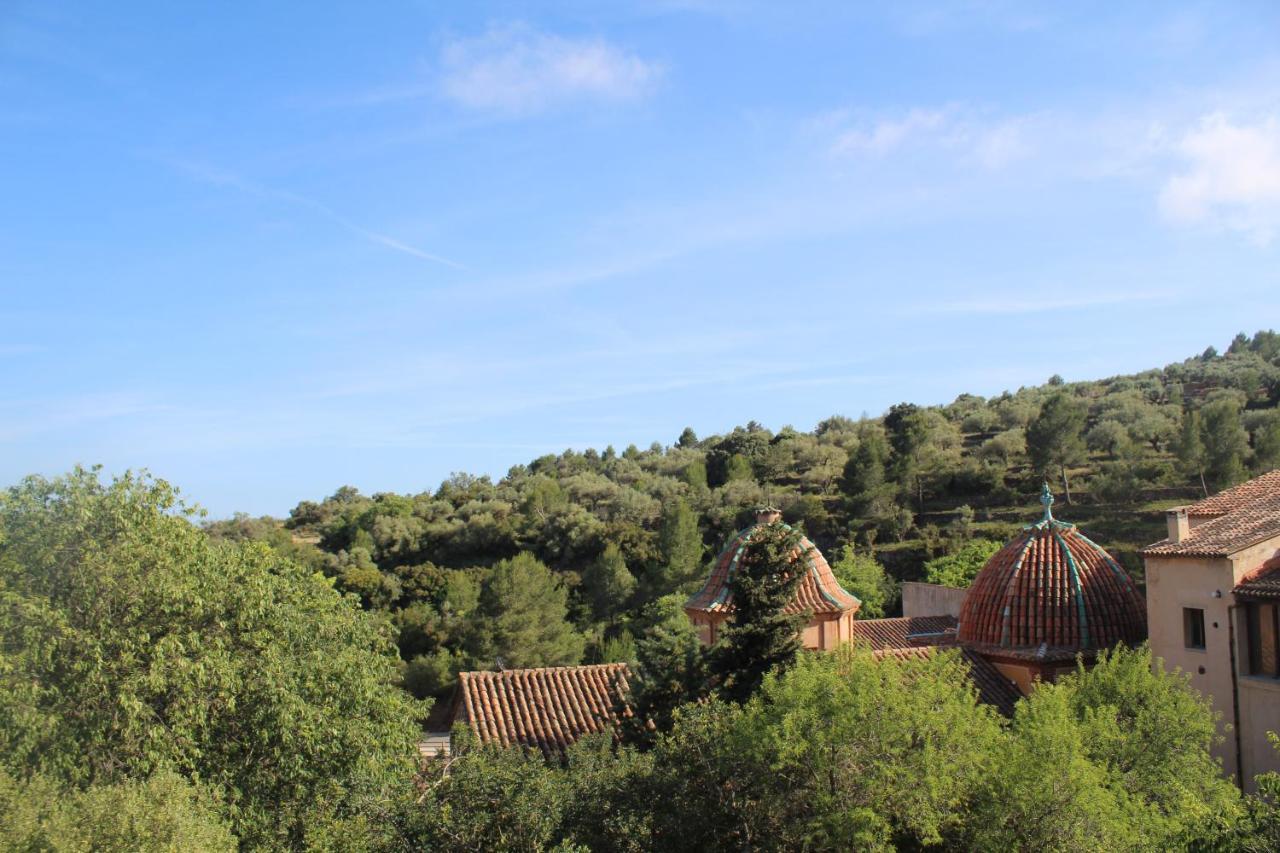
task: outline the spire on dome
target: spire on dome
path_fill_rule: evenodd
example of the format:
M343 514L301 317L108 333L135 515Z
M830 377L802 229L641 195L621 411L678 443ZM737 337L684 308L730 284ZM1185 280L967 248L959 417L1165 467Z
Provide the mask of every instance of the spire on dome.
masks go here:
M756 522L759 524L768 524L780 521L782 517L782 513L776 506L770 505L760 507L756 509Z
M1046 481L1043 485L1040 501L1044 508L1044 515L1041 523L1051 522L1054 520L1051 511L1051 507L1055 500L1047 482Z

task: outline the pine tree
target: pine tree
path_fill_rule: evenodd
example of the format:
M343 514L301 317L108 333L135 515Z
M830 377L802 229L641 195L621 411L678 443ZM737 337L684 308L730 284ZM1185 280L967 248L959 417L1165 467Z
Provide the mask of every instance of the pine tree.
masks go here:
M1038 473L1047 477L1050 468L1056 466L1060 470L1067 504L1072 502L1067 467L1083 458L1085 450L1082 434L1086 418L1086 410L1084 405L1064 392L1050 397L1043 405L1039 414L1028 426L1026 437L1028 452Z
M768 672L791 665L801 647L799 632L807 620L806 614L784 614L807 568L812 549L804 549L800 532L780 523L757 526L743 551L732 581L733 615L712 655L711 668L724 698L741 703L751 697Z
M582 577L582 587L596 619L611 622L626 605L635 589L636 583L617 544L611 542L594 562L587 568Z
M1203 494L1207 497L1208 491L1204 473L1206 457L1206 452L1202 434L1200 414L1198 410L1191 409L1184 412L1179 433L1174 450L1179 461L1185 471L1197 475L1201 484Z
M586 642L567 620L567 591L559 578L531 554L524 552L494 565L482 591L478 618L474 623L477 634L470 643L475 658L486 668L500 664L507 668L516 668L578 664Z
M1201 411L1202 433L1205 450L1205 472L1217 488L1225 488L1244 479L1244 459L1248 444L1248 438L1241 419L1241 407L1238 401L1229 397L1223 397L1205 405Z
M659 537L659 546L662 563L650 578L650 597L656 597L676 590L700 576L702 567L703 543L696 515L683 498L677 498L664 505Z

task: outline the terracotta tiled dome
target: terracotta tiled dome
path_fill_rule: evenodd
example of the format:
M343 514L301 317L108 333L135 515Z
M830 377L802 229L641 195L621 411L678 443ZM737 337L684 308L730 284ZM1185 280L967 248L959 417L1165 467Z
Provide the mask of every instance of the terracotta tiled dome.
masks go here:
M988 561L975 579L962 604L957 637L960 643L989 653L1049 659L1067 659L1079 653L1108 648L1118 643L1134 644L1146 639L1145 600L1123 568L1103 549L1079 532L1074 525L1053 519L1050 509L1053 499L1046 486L1044 495L1045 515L1040 522L1026 528Z
M809 553L809 567L785 613L798 613L809 611L815 614L855 611L862 604L857 598L842 588L824 557L808 538L801 536L800 547ZM766 524L777 522L780 516L776 510L766 509L758 515L758 523L736 534L720 553L702 590L691 598L685 605L686 611L698 611L708 613L732 611L732 592L731 583L746 547L754 534Z

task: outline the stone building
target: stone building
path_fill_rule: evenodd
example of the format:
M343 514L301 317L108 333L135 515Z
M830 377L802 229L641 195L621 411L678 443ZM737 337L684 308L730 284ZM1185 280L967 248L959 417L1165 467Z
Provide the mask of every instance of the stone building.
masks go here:
M1280 632L1276 617L1280 607L1280 471L1273 471L1196 503L1167 511L1167 537L1143 550L1151 650L1167 667L1189 673L1192 686L1208 697L1220 715L1220 730L1225 739L1214 749L1225 770L1250 791L1257 773L1280 769L1280 760L1267 739L1267 732L1280 732Z

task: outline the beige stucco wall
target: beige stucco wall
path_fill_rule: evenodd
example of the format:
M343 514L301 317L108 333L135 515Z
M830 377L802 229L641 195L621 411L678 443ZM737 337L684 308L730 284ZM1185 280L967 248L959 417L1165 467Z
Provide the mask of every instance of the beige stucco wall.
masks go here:
M1263 772L1280 771L1280 759L1267 738L1267 732L1280 732L1280 680L1271 678L1241 676L1239 680L1240 725L1242 766L1240 774L1245 783L1245 790L1254 791L1254 777Z
M932 584L917 582L904 582L901 586L903 613L904 617L920 617L949 615L958 619L960 614L960 609L967 590Z
M849 639L852 633L851 623L854 615L852 611L839 615L825 615L813 618L801 633L801 640L804 647L811 650L831 650ZM686 614L696 629L701 642L705 645L713 645L719 638L724 624L728 619L728 615L719 613L711 614L700 611L686 610Z
M1210 699L1214 709L1220 714L1219 730L1225 739L1214 748L1214 755L1221 760L1226 774L1237 775L1233 724L1231 655L1229 637L1228 609L1233 602L1232 590L1236 582L1233 562L1224 558L1152 557L1145 559L1149 642L1154 655L1163 660L1166 670L1180 669L1189 675L1191 685ZM1183 608L1202 608L1205 612L1205 650L1185 648Z
M1247 652L1244 629L1232 590L1247 575L1280 552L1280 537L1274 537L1228 557L1147 557L1146 562L1148 622L1151 648L1156 656L1163 659L1167 669L1180 668L1190 675L1191 685L1210 698L1214 709L1220 713L1219 728L1225 739L1214 749L1227 773L1236 776L1251 790L1255 774L1269 770L1280 770L1280 762L1267 741L1266 731L1280 731L1280 680L1241 675L1237 678L1240 723L1239 742L1242 767L1236 766L1236 735L1233 729L1236 710L1232 705L1232 675L1229 610L1236 630L1236 660L1242 671ZM1203 651L1185 648L1182 611L1183 607L1197 607L1205 610L1206 647Z

